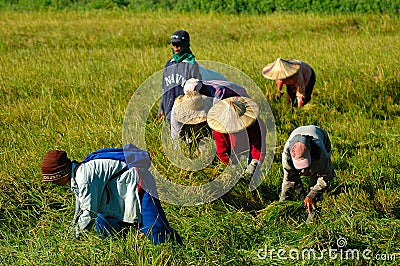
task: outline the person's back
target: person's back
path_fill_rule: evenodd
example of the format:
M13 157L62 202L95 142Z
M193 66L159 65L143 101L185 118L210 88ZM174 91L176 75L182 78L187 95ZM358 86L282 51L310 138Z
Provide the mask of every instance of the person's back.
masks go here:
M293 144L295 136L299 135L306 136L310 136L310 145L312 145L311 150L311 155L314 159L311 169L320 174L324 173L331 176L332 167L330 163L330 159L331 145L329 138L325 130L317 126L313 125L299 127L293 130L285 144L284 150L282 156L283 167L289 171L291 171L294 166L290 163L292 161L291 156L291 147Z
M221 80L210 80L208 81L201 81L202 85L200 89L199 90L200 93L209 97L213 97L214 99L214 104L215 104L220 100L222 100L231 97L238 96L250 98L245 88L233 82Z
M184 93L186 94L194 91L206 96L213 98L213 103L214 105L219 102L219 101L230 97L239 96L243 97L250 98L245 88L236 83L224 80L200 80L192 78L185 82L184 87Z
M77 201L76 220L78 231L86 230L91 228L98 213L102 213L108 216L113 217L127 223L141 223L140 208L140 202L137 191L139 180L139 176L137 172L134 168L123 171L126 167L126 163L117 160L107 159L95 159L82 164L76 163L72 163L71 189L74 193Z

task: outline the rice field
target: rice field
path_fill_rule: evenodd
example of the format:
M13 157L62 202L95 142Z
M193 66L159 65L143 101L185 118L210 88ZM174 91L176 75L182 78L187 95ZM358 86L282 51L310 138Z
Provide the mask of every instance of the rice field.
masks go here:
M0 264L9 265L350 265L398 265L400 257L400 155L398 148L400 141L400 59L400 18L384 15L297 15L291 14L251 15L234 15L167 12L139 13L117 10L94 10L90 11L48 11L21 12L1 11L0 16L0 141ZM41 183L41 158L48 149L65 149L73 159L80 160L87 154L99 148L122 146L124 118L132 96L141 85L161 70L172 55L168 42L171 33L182 28L191 33L191 48L197 60L217 62L231 67L251 80L269 103L276 127L276 142L271 168L263 173L263 182L252 192L240 181L227 193L214 201L196 206L184 206L162 203L171 224L184 237L185 247L177 247L170 244L155 246L137 231L131 230L126 239L99 239L94 231L87 239L75 241L70 230L76 199L68 188ZM309 225L305 225L305 212L300 201L278 202L282 178L281 155L286 138L297 126L314 124L326 129L331 139L335 179L321 206L318 221ZM300 59L310 64L315 70L317 79L312 100L305 108L292 110L283 100L275 101L275 83L261 76L261 69L278 57ZM218 174L218 165L207 167L206 176L199 172L190 172L171 166L160 145L163 124L156 119L156 102L146 124L146 142L155 167L177 183L193 184L210 181ZM146 103L137 101L138 107Z

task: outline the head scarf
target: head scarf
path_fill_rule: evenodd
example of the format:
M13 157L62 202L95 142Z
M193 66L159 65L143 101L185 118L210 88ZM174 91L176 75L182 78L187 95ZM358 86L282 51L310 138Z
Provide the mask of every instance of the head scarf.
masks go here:
M185 60L186 61L189 63L194 64L195 60L195 57L189 47L190 47L190 43L186 42L183 42L182 45L182 49L177 53L176 54L174 53L172 47L171 49L174 54L173 55L173 59L178 63L179 63Z

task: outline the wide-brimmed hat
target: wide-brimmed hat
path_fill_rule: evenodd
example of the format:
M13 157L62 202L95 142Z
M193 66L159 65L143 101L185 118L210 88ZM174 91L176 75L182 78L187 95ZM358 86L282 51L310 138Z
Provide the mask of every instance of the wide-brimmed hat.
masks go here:
M71 173L72 167L72 162L68 157L66 152L61 150L50 150L45 154L43 158L41 167L43 176L43 182L50 182L59 180Z
M296 135L292 138L290 148L290 152L293 164L295 168L299 170L304 169L310 166L311 164L311 157L309 140L304 136L300 134Z
M232 97L222 100L217 103L209 110L207 118L207 122L211 129L221 133L235 133L245 129L253 124L257 119L259 111L258 105L252 100L248 98L244 97L236 96L237 97Z
M299 61L290 59L285 59L277 58L275 61L269 64L263 68L262 73L263 74L265 78L273 80L280 80L285 79L292 76L297 73L300 69L300 65Z
M185 124L198 124L207 120L207 114L212 106L212 98L202 95L195 91L191 91L184 95L182 95L176 98L173 108L173 112L175 113L175 119L179 122Z

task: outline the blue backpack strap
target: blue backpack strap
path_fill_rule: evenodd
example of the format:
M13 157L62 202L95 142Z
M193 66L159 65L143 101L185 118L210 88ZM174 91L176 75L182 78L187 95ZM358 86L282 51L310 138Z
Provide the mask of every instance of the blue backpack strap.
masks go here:
M147 238L155 244L161 244L167 241L172 241L181 245L184 245L181 236L170 226L160 202L159 199L154 197L141 187L140 188L139 195L141 204L142 214L142 223L139 228L141 232L145 234ZM139 175L141 180L140 169L135 168ZM145 178L150 178L148 174Z
M140 168L144 168L148 169L149 168L151 164L151 160L150 156L148 152L139 148L132 144L128 144L123 147L124 157L125 157L128 168L138 167Z
M104 148L95 151L89 154L85 157L81 163L83 163L96 159L112 159L121 161L125 161L125 158L123 148Z
M100 159L110 159L122 161L126 163L128 169L135 167L145 168L148 169L151 164L151 160L150 156L148 152L139 148L132 144L128 144L121 148L105 148L97 150L86 156L81 163L87 162L91 160Z

